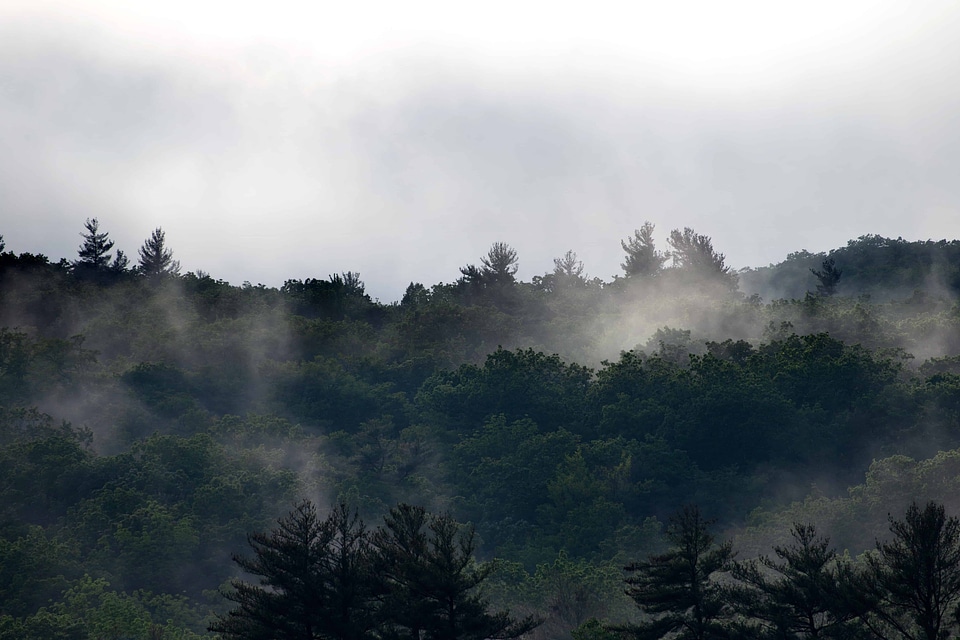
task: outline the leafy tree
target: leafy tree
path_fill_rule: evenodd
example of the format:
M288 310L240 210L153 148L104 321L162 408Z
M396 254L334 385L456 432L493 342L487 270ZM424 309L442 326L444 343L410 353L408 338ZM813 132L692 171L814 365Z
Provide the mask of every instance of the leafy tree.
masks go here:
M771 637L782 638L854 638L855 634L851 621L856 611L850 604L852 598L849 566L839 562L836 552L829 548L829 538L818 536L814 525L794 524L791 530L792 544L773 548L778 561L763 555L754 562L734 564L732 574L742 584L731 588L731 596L737 609L760 623L760 630Z
M107 268L111 259L110 249L114 246L114 242L109 239L107 232L100 232L98 218L88 218L85 222L86 233L80 234L84 240L78 251L79 259L74 265L78 266L87 267L98 270Z
M901 638L905 640L941 640L947 638L960 602L960 521L955 517L947 517L943 505L930 501L922 510L915 501L908 508L903 520L890 519L891 542L877 542L877 553L867 558L868 565L861 584L862 591L873 600L864 621L879 638Z
M665 536L674 546L664 554L651 555L646 561L633 563L624 568L632 575L626 578L627 593L642 611L650 616L647 620L622 628L639 639L658 639L669 633L682 640L705 640L724 636L726 632L725 620L730 614L721 586L713 578L714 574L727 569L734 555L730 543L715 544L714 536L708 530L710 522L704 519L698 507L687 505L670 519Z
M824 297L828 297L834 295L843 271L837 268L834 257L827 257L823 262L820 271L812 268L809 271L814 274L820 283L817 286L818 294Z
M145 240L139 251L139 270L148 277L157 278L168 275L178 275L180 270L180 263L173 259L173 251L168 248L165 243L165 232L159 227L152 232L150 237Z
M653 238L654 225L646 220L641 228L634 231L634 236L621 241L621 246L627 255L625 262L620 265L628 277L641 276L649 276L658 274L669 256L656 250Z

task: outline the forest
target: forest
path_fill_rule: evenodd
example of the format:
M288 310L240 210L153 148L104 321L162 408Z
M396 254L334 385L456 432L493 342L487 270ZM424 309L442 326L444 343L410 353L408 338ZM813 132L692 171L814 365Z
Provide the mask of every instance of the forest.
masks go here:
M0 240L0 639L393 638L508 638L603 640L622 638L942 638L960 631L960 473L960 241L911 241L867 235L826 253L794 252L778 264L735 271L707 237L689 228L671 230L661 244L647 222L610 249L623 251L622 273L606 280L589 276L575 252L567 251L527 283L516 278L520 255L503 241L440 284L410 283L400 301L385 303L368 296L359 273L347 271L271 286L229 283L199 270L183 274L161 227L129 258L94 218L85 221L75 258L9 252ZM465 618L443 617L439 590Z

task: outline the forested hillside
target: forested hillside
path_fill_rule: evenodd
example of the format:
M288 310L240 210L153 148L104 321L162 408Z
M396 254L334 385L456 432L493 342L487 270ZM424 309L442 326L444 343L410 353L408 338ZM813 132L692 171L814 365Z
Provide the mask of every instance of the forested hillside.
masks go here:
M621 242L624 273L608 281L590 277L572 250L528 283L516 279L519 256L504 242L438 284L411 283L399 302L372 301L359 274L349 271L271 286L227 283L201 271L182 274L160 228L140 248L135 266L93 219L87 221L77 258L54 260L39 254L0 251L0 638L208 638L235 602L218 593L241 575L231 556L249 554L248 534L270 531L306 498L325 515L341 503L375 529L401 505L416 505L442 522L469 523L476 531L468 554L497 562L482 570L484 594L494 608L542 618L538 637L598 639L642 618L624 589L622 569L683 540L685 505L732 543L743 561L791 541L791 526L807 522L853 556L875 546L914 502L938 501L955 514L960 452L960 244L863 237L827 254L794 253L779 265L735 273L705 235L675 229L659 249L649 223Z

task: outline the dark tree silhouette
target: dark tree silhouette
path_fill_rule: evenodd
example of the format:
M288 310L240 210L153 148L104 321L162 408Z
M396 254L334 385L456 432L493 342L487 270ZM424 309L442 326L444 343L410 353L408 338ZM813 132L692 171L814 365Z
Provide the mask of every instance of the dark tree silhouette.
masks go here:
M225 637L246 640L264 639L289 640L361 640L369 637L374 624L372 605L374 595L370 571L368 543L363 523L342 504L333 510L326 520L320 520L312 503L305 501L299 505L270 532L252 534L248 540L255 554L251 557L234 556L234 561L248 573L259 577L259 585L235 579L232 583L233 590L224 593L225 597L239 605L225 615L220 615L208 629Z
M495 242L491 247L486 256L481 258L481 271L488 284L511 284L515 282L515 275L518 269L518 258L516 250L502 242Z
M489 612L489 604L477 591L493 570L492 564L477 564L473 558L475 547L474 531L459 524L448 514L428 516L423 508L400 504L385 517L385 526L375 533L373 540L378 556L376 573L385 581L381 616L386 637L435 640L476 640L517 638L536 627L540 621L532 617L515 621L507 611Z
M857 631L852 622L858 612L851 605L853 598L850 566L840 561L835 551L829 548L829 538L818 536L814 525L794 524L791 533L793 544L773 548L778 561L762 555L757 561L734 564L732 574L741 584L730 588L730 596L737 609L748 617L758 621L763 637L788 638L800 637L817 638L855 638Z
M625 273L629 277L654 275L660 272L669 256L656 250L653 235L655 225L646 220L641 228L634 231L634 236L621 241L621 245L626 254L625 262L620 264Z
M890 519L891 542L877 542L877 554L868 557L868 566L861 584L862 591L873 600L872 605L864 620L877 637L888 639L899 638L906 640L940 640L947 637L960 603L960 521L955 517L947 517L943 505L931 501L922 509L914 502L908 508L903 520Z
M110 262L111 255L109 251L114 246L114 242L109 240L107 232L100 232L98 218L88 218L85 222L86 233L82 233L83 242L78 251L79 260L74 265L98 270L107 268Z
M582 279L584 270L583 262L578 259L576 252L569 250L560 258L554 258L554 275L569 279Z
M817 289L818 294L824 297L828 297L834 295L838 284L842 274L842 270L837 269L834 258L828 257L822 263L821 270L809 269L815 275L819 282Z
M715 251L712 245L712 241L708 236L696 233L692 228L687 227L682 230L675 229L671 231L668 242L672 248L671 257L672 255L675 267L691 270L703 274L730 275L730 267L725 265L725 256Z
M180 267L179 261L173 260L173 251L166 247L165 240L165 234L159 226L144 243L139 250L139 270L146 276L157 278L168 275L179 275Z
M620 628L639 639L658 639L668 634L683 640L702 640L724 636L730 611L720 586L713 578L714 574L727 569L734 556L730 542L716 544L708 529L711 523L705 520L696 506L686 506L670 519L665 536L674 546L664 554L650 556L647 561L634 563L625 568L631 575L626 579L627 593L642 611L649 616L648 620Z

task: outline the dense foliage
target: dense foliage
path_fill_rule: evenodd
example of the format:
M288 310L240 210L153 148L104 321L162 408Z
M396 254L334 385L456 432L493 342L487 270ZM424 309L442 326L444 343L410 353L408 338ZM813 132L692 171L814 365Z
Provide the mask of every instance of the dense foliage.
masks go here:
M960 307L954 298L955 242L917 243L866 236L828 255L794 254L778 266L732 273L709 239L687 228L669 235L668 251L657 250L649 224L624 241L624 276L590 280L573 251L556 260L552 271L524 283L516 279L517 252L502 242L450 283L411 284L398 303L371 300L358 274L349 271L322 279L289 280L279 289L245 283L238 287L200 272L180 274L160 228L140 248L140 264L132 269L96 220L88 220L77 260L54 262L39 254L0 254L0 637L198 637L232 605L218 591L237 578L230 556L245 550L250 532L266 531L304 497L321 506L348 503L366 522L388 524L394 504L415 504L475 526L475 554L498 560L483 589L495 607L547 617L535 633L545 637L608 633L592 617L623 625L637 618L621 582L621 567L668 550L676 530L661 525L684 504L700 504L703 518L739 530L735 546L744 558L788 548L793 523L808 521L854 555L890 535L886 516L933 498L952 508L960 471ZM775 568L790 576L790 555L779 555ZM754 595L769 592L754 580Z

